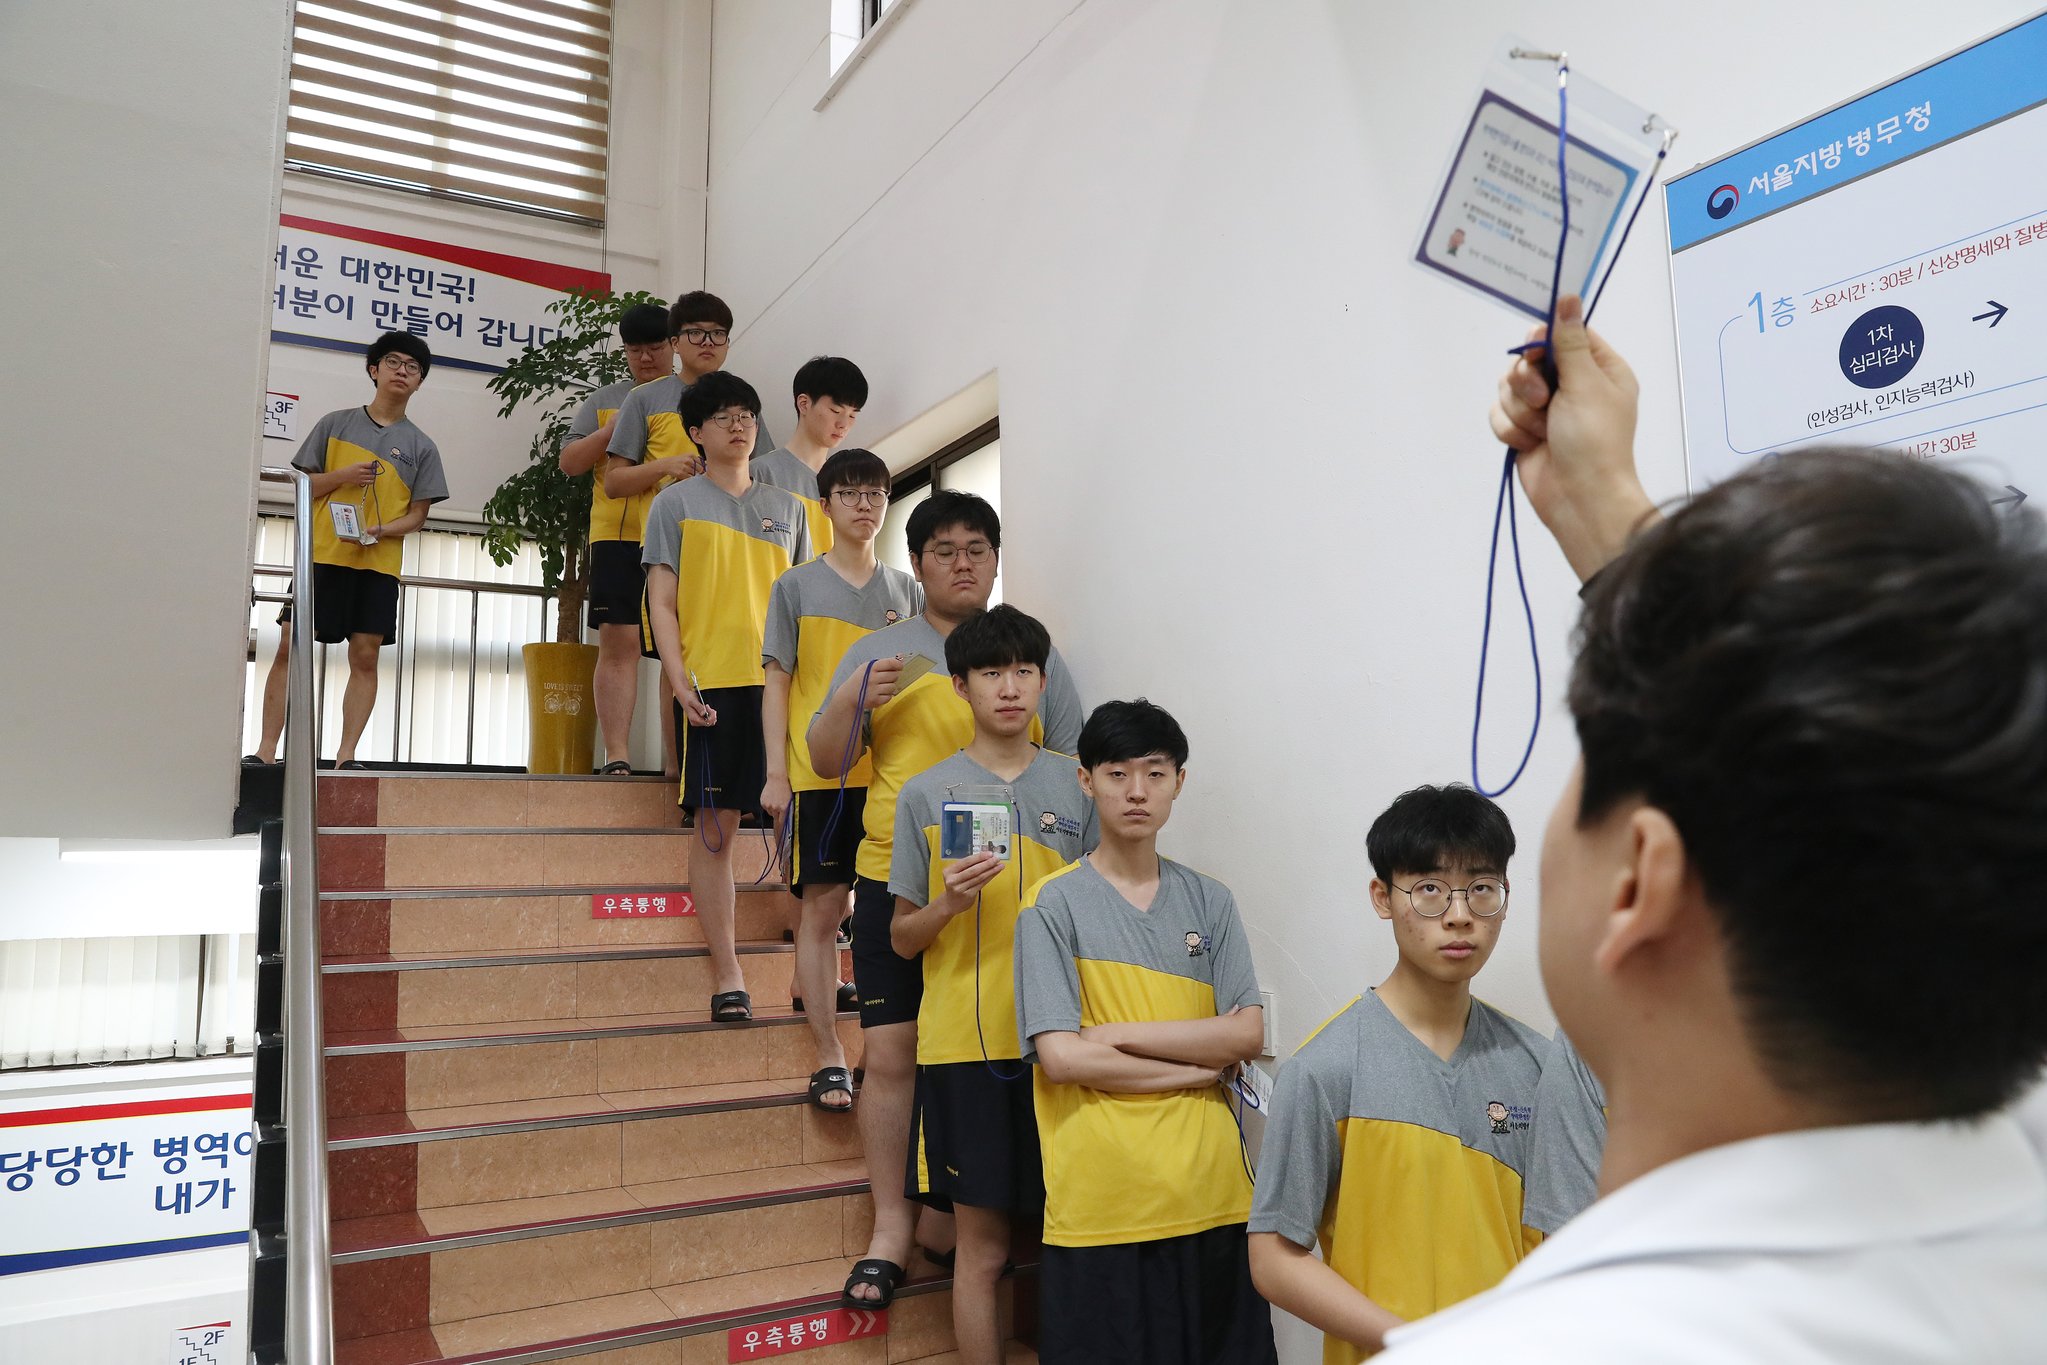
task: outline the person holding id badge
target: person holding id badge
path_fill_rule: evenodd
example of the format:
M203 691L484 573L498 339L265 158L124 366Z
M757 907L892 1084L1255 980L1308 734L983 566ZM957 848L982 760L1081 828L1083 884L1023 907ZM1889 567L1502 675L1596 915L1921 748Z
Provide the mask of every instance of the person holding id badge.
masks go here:
M376 700L379 651L396 640L403 537L423 524L431 505L449 496L436 443L407 418L407 408L434 360L426 342L406 331L381 335L365 352L365 369L376 390L369 404L331 412L319 419L293 458L293 466L312 475L314 638L323 643L347 643L349 667L336 760L339 768L360 769L354 753ZM254 760L273 763L284 725L289 633L280 640L265 686L262 738ZM280 625L291 619L288 605L279 614Z

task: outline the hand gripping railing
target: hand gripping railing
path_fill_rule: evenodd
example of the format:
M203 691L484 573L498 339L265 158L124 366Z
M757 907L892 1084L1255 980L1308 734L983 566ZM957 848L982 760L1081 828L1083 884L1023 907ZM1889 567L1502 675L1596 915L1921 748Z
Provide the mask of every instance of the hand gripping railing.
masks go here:
M285 1141L284 1255L285 1267L284 1361L291 1365L332 1365L333 1333L320 978L320 949L315 841L315 772L318 750L313 670L316 662L312 574L303 570L292 576L287 718L284 752L282 883L284 893L283 958L283 1125ZM292 483L295 509L295 564L307 570L313 562L313 513L310 475L297 469L263 466L262 480Z

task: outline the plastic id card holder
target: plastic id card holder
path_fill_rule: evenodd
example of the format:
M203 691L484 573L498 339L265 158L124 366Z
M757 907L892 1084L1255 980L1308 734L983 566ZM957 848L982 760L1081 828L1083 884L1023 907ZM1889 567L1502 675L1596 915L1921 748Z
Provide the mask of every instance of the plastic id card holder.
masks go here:
M1547 319L1562 225L1558 173L1558 63L1555 55L1511 36L1502 40L1487 64L1469 114L1414 248L1413 264L1538 321ZM1559 292L1590 297L1612 269L1628 218L1649 188L1653 167L1670 131L1660 118L1572 71L1568 71L1565 168L1570 189L1570 222Z
M364 539L359 505L330 499L328 503L328 510L337 539L364 544L374 543L374 538Z
M949 789L940 811L940 857L947 863L989 852L1006 861L1011 857L1015 828L1013 795L1008 787L955 787Z

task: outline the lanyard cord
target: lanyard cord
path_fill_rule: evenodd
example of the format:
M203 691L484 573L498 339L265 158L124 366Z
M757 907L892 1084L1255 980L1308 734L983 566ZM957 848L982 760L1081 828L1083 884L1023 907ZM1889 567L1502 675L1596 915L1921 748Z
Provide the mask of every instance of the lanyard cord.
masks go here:
M837 795L832 809L821 830L819 848L827 851L833 847L833 839L843 813L847 788L847 775L853 763L861 727L866 723L866 699L872 670L878 660L870 660L863 669L857 696L855 711L843 751L837 787Z
M1516 452L1508 448L1502 464L1489 547L1480 655L1470 747L1472 787L1486 798L1498 797L1512 788L1526 769L1540 730L1542 715L1542 682L1537 631L1523 569L1513 488ZM1479 750L1503 509L1507 526L1515 579L1528 636L1534 692L1534 711L1524 751L1511 774L1500 787L1489 789L1480 774ZM1558 165L1561 211L1561 225L1548 308L1546 337L1554 334L1565 252L1569 243L1570 213L1567 171L1568 56L1558 55ZM1612 265L1630 236L1675 135L1668 129L1616 246L1608 268L1584 313L1587 324L1612 276ZM1557 382L1553 350L1540 341L1511 348L1510 354L1519 355L1536 346L1543 349L1541 369L1554 394Z

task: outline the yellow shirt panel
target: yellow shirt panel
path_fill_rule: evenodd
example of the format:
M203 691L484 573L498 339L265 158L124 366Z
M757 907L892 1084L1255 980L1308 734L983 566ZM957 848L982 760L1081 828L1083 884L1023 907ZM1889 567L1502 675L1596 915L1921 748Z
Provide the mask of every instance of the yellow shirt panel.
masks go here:
M1540 1240L1540 1234L1521 1226L1523 1184L1517 1172L1487 1153L1468 1147L1456 1136L1416 1124L1350 1117L1339 1122L1341 1165L1336 1196L1325 1211L1318 1235L1328 1264L1373 1301L1406 1320L1439 1311L1497 1285ZM1347 1343L1325 1336L1324 1365L1356 1365L1365 1355Z
M604 491L602 473L603 465L601 461L593 479L592 506L588 537L592 543L607 541L639 542L643 540L647 511L655 494L676 480L666 477L650 488L623 498L613 498ZM678 413L657 411L648 416L647 459L676 454L695 455L698 451L683 429ZM599 427L612 419L616 411L599 409Z
M402 570L402 537L387 536L368 546L338 538L326 504L336 500L359 507L359 520L364 529L397 519L408 511L412 500L411 488L397 472L393 461L385 459L374 483L368 487L344 486L317 500L314 506L314 562L370 570L398 577ZM353 464L380 459L379 453L331 436L326 443L324 471L330 473Z
M791 679L787 749L788 771L793 792L864 787L871 783L871 757L864 753L843 779L819 777L811 763L807 738L810 722L827 698L830 682L838 662L852 645L871 632L865 628L834 616L810 615L798 617L799 639L796 669Z
M1020 832L1013 843L1013 863L982 889L977 907L952 919L922 954L924 992L918 1018L917 1063L927 1065L1021 1058L1015 992L1015 927L1021 904L1021 890L1068 865L1067 857ZM927 847L931 849L928 895L931 900L945 893L940 827L931 824L924 830Z
M679 638L685 663L704 689L763 685L765 679L760 647L773 580L791 566L785 547L710 521L690 520L682 540L676 602ZM707 582L720 585L714 596L690 589Z
M1047 1192L1043 1241L1058 1246L1094 1246L1186 1235L1248 1220L1252 1195L1237 1125L1221 1087L1146 1095L1112 1094L1079 1086L1048 1083L1041 1068L1035 1072L1035 1097ZM1111 1021L1215 1018L1215 991L1206 983L1124 963L1085 959L1079 961L1083 1027ZM1158 1181L1161 1169L1177 1173L1173 1182Z

